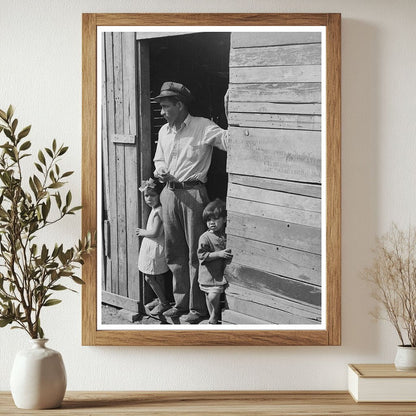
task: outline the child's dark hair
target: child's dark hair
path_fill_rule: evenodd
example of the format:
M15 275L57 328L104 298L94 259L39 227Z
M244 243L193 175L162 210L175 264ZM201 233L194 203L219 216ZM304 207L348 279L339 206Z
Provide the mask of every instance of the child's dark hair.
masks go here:
M217 219L217 218L221 217L226 218L227 213L226 210L226 206L225 202L217 198L217 199L207 204L208 205L204 208L203 215L203 221L206 222L210 219L213 218Z

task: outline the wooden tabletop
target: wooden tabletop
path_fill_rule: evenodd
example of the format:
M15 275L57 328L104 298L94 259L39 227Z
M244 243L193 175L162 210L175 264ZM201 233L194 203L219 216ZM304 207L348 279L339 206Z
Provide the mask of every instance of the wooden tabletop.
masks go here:
M300 391L292 392L275 392L271 391L263 392L219 392L211 391L209 392L67 392L62 407L58 409L43 411L17 409L14 405L11 395L7 392L0 392L0 415L43 415L50 416L71 415L75 416L84 415L108 415L115 416L138 415L167 415L171 416L196 415L206 416L215 415L258 415L277 416L310 415L319 416L332 415L395 416L416 414L416 403L355 403L347 392L304 392Z

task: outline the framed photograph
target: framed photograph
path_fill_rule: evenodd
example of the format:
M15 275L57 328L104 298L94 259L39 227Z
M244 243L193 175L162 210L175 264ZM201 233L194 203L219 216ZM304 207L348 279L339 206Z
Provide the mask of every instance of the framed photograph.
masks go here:
M82 231L97 230L97 250L83 265L82 322L82 345L341 345L340 309L340 198L340 116L341 14L83 14L83 150Z

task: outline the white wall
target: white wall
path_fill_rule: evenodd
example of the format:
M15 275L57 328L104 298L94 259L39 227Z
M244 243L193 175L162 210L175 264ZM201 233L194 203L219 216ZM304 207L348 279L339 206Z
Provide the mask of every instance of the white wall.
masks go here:
M368 287L359 277L359 272L369 262L375 235L385 231L393 220L402 226L415 221L416 137L415 119L416 109L416 49L413 44L416 37L416 2L401 0L227 0L179 0L175 1L87 0L60 1L50 0L0 0L0 109L13 103L22 124L33 124L31 137L35 149L47 145L55 138L71 146L64 164L77 172L69 183L78 203L80 199L81 170L81 12L342 12L342 347L81 347L81 300L79 295L65 294L63 303L46 311L44 321L51 347L60 351L66 364L69 390L143 390L346 389L346 364L352 362L392 362L397 340L389 324L374 321L368 314L373 305ZM8 380L15 351L26 347L28 338L23 332L0 329L0 390L8 390ZM80 215L56 229L46 237L52 244L56 240L70 244L80 235Z

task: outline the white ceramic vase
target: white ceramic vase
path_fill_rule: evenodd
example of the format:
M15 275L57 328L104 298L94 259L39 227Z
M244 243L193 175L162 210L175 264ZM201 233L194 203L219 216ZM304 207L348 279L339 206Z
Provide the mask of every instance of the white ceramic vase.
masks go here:
M396 369L400 371L412 371L416 370L416 347L406 346L398 346L396 356L394 362Z
M66 373L62 357L60 353L45 346L47 339L31 339L31 348L17 353L15 359L12 369L10 383L11 391L16 407L24 409L45 409L56 408L61 405L66 389Z

